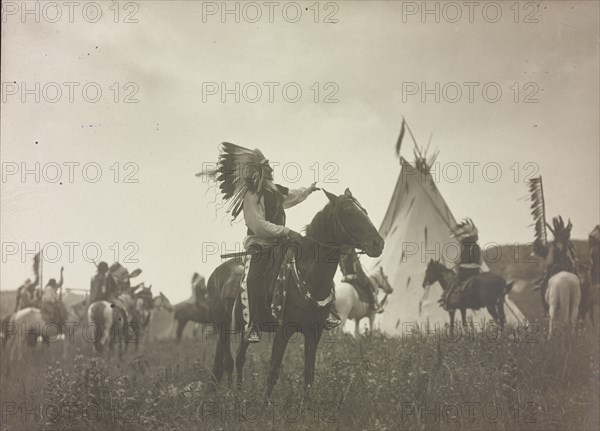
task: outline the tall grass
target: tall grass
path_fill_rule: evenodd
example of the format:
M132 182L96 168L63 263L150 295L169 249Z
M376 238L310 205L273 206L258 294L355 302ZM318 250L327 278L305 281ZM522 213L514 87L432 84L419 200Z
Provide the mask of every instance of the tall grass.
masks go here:
M80 345L81 352L63 361L60 345L52 345L45 350L40 346L26 353L28 357L19 375L2 381L2 429L67 429L78 430L123 429L223 429L319 430L323 429L430 430L481 429L489 430L598 429L599 341L584 331L574 338L562 334L548 341L544 333L531 337L515 337L515 333L506 331L496 340L478 333L463 334L455 340L445 337L420 335L391 337L378 333L358 339L345 335L323 339L318 351L316 379L309 399L303 399L303 343L297 338L288 347L280 380L274 391L271 404L264 404L262 396L270 354L270 344L266 341L249 349L243 391L238 391L224 381L215 387L211 374L214 340L176 342L168 341L147 344L142 355L129 353L119 368L91 355L89 345ZM22 416L24 402L28 410L38 408L41 413ZM71 406L70 417L65 406Z

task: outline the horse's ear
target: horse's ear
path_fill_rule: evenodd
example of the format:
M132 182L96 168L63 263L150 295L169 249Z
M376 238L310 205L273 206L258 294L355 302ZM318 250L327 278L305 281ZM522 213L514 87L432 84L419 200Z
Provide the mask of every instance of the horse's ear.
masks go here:
M573 226L572 222L571 222L569 218L567 227L566 229L568 233L570 233Z
M349 188L345 188L347 189L345 190L344 194L346 197L353 198L353 196Z
M334 202L337 197L337 196L331 193L330 193L324 189L322 189L323 191L326 195L330 202Z

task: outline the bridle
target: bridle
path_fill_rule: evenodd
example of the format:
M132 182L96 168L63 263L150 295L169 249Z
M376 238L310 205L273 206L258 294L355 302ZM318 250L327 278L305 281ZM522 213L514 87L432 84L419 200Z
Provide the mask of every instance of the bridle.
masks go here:
M348 249L360 247L360 245L356 239L352 235L345 227L339 213L339 208L334 208L333 212L334 214L333 233L334 239L336 236L336 231L341 233L345 240L348 240L349 245L343 245L341 246L333 244L326 244L312 238L305 236L304 238L320 246L337 250L341 252L341 254L349 254ZM349 199L355 205L366 215L366 211L355 198L345 197L345 199ZM364 254L364 251L360 250L356 254Z
M309 302L310 302L318 308L322 308L330 304L334 299L334 291L335 287L334 283L331 283L331 288L328 296L322 300L318 300L314 298L304 280L302 279L301 274L296 264L295 256L292 254L288 264L290 267L294 281L301 295ZM333 208L334 212L333 234L336 238L336 227L346 238L350 240L350 245L341 246L324 244L314 239L308 237L304 237L319 245L338 250L343 253L348 249L359 245L355 238L348 232L341 219L339 208ZM356 205L366 216L366 210L360 205L356 199L347 197L345 199L350 199L354 205Z

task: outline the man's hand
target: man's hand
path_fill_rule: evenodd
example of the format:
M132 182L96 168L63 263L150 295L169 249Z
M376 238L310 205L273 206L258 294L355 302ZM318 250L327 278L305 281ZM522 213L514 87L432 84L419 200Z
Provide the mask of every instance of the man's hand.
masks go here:
M308 188L309 192L311 193L315 191L322 190L318 187L316 187L316 182L312 183Z
M301 234L290 229L287 235L290 239L295 240L299 240L304 238Z

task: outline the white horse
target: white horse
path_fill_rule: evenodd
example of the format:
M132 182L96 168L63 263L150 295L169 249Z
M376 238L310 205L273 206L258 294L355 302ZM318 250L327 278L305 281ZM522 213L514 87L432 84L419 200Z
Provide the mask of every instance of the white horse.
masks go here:
M63 332L67 326L61 326L57 323L44 320L41 309L34 307L26 307L16 312L3 322L2 334L5 338L5 343L6 375L9 375L12 369L18 365L24 363L23 344L33 344L34 348L38 340L42 339L47 348L49 343L58 342L63 343L63 357L66 358L68 343L72 340L66 340L67 336ZM66 307L68 314L66 323L71 324L79 323L79 319L72 308Z
M342 282L335 286L335 301L333 306L340 316L341 320L340 328L343 328L347 319L351 319L355 320L355 336L359 337L359 324L361 319L368 316L369 322L369 331L372 332L374 320L376 313L367 302L361 300L356 289L352 284L346 282ZM383 307L388 295L393 292L387 277L384 273L382 268L380 267L379 271L369 276L371 282L386 294L382 302Z
M93 323L94 333L91 337L96 352L101 355L104 353L104 349L108 344L108 352L107 356L109 363L115 343L117 346L119 362L121 361L125 343L132 340L131 331L131 317L135 307L135 302L129 294L123 294L118 297L117 302L119 307L108 301L103 300L97 301L91 304L88 309L88 322Z
M571 334L574 334L578 315L581 296L580 281L578 276L565 270L554 275L549 279L545 296L545 300L549 307L550 322L549 323L549 335L552 336L553 326L557 323L564 325L570 326Z

